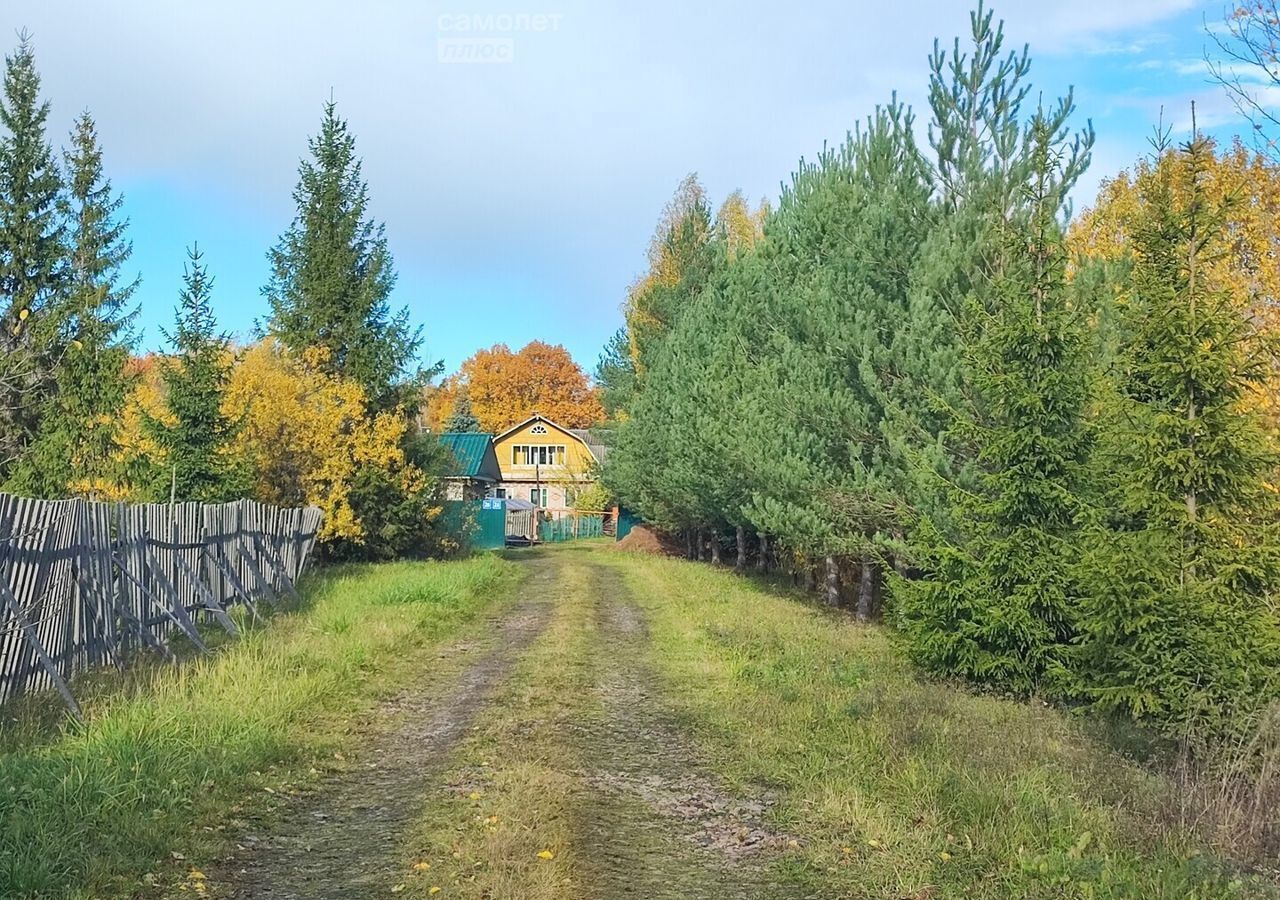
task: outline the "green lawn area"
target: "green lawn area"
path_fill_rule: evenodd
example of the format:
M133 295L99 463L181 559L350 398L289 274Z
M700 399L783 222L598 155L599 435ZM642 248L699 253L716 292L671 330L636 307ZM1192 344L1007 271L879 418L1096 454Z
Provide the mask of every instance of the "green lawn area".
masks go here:
M602 559L623 572L629 590L648 617L654 662L664 676L666 695L716 771L732 785L769 785L780 793L775 825L800 839L800 854L786 865L812 887L844 897L1007 897L1154 898L1259 897L1273 894L1271 885L1224 870L1201 840L1172 824L1177 791L1169 782L1129 762L1090 736L1084 724L1053 708L987 696L921 679L896 651L889 629L863 626L795 597L789 590L681 561L610 553Z
M177 668L146 666L93 693L84 727L67 726L50 735L9 735L0 745L0 897L66 897L137 896L164 890L221 841L215 824L249 796L263 796L307 778L351 742L351 721L416 669L433 648L512 595L518 567L493 555L455 562L340 567L311 576L303 583L303 602L297 610L279 615L207 658L193 659Z

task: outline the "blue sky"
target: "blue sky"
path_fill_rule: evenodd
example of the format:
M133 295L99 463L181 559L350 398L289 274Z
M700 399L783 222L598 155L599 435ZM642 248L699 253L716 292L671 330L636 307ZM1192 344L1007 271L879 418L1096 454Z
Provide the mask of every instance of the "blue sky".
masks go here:
M5 0L0 17L4 35L31 29L59 142L78 111L87 106L98 120L109 172L126 199L140 287L140 348L161 346L158 326L171 320L186 244L199 240L215 278L219 319L234 333L247 334L264 311L265 251L289 222L297 163L331 90L357 137L376 217L384 221L401 278L394 298L425 328L424 356L453 368L475 349L501 341L517 347L535 338L564 344L587 369L619 323L625 288L643 268L647 241L664 203L686 172L697 171L715 202L737 187L754 200L775 196L797 160L841 136L894 90L916 106L922 119L931 41L968 32L967 4L948 0L869 2L575 2L528 0L501 3L408 0L239 2ZM1094 166L1077 192L1077 206L1086 205L1099 182L1142 155L1162 105L1168 121L1184 127L1194 98L1201 124L1228 138L1240 127L1230 103L1203 73L1204 22L1220 23L1224 3L1181 0L1023 0L995 5L1011 44L1031 43L1034 81L1048 98L1074 84L1081 117L1091 118L1098 134ZM458 63L463 53L499 54L501 63Z

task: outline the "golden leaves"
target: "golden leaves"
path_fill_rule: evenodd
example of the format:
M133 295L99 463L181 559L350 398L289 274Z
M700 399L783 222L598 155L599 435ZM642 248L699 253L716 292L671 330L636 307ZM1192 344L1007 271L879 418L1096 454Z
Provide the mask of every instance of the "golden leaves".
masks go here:
M368 466L388 471L401 486L411 491L422 486L423 474L407 462L401 445L409 422L396 410L368 417L366 393L358 383L321 370L326 352L311 348L295 358L270 338L246 348L232 371L223 408L242 425L234 443L235 451L249 462L257 477L253 495L259 500L280 505L316 505L325 512L320 540L343 538L360 541L364 529L350 503L350 490L358 469Z
M424 417L429 427L439 432L448 418L461 391L465 388L472 410L484 432L499 433L524 420L536 412L565 427L575 428L592 426L604 417L603 408L585 373L563 346L534 340L515 353L503 343L478 351L461 365L459 372L428 393Z

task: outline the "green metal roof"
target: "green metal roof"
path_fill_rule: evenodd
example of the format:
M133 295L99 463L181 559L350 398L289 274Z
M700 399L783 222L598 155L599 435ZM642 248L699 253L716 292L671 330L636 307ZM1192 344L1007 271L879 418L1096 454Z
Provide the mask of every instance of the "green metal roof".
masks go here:
M486 455L492 455L492 435L485 433L446 432L440 434L441 443L452 452L457 462L456 468L448 473L449 477L469 478L492 477L491 466L486 466Z

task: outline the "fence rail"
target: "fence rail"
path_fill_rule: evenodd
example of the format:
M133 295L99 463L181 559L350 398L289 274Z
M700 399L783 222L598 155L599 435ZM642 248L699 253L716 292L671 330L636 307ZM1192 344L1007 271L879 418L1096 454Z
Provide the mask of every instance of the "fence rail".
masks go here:
M122 663L132 653L147 648L169 657L168 638L181 633L200 649L207 649L197 625L214 621L233 635L237 628L227 609L242 604L256 618L260 603L276 604L282 596L291 596L315 542L322 514L317 508L281 509L246 500L222 504L181 503L136 505L75 500L47 501L0 494L0 703L34 690L57 689L75 715L80 712L67 683L74 674L93 666Z

